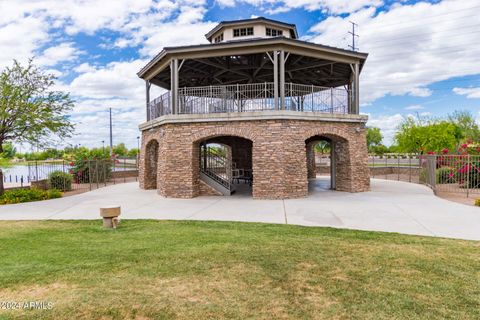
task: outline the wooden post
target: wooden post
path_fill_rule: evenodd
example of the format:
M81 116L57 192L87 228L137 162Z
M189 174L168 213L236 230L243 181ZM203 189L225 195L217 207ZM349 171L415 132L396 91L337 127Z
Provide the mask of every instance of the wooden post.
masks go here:
M277 110L279 109L279 105L278 88L279 87L278 80L278 52L274 50L273 55L274 55L273 60L274 69L273 67L274 79L274 102L275 110Z
M171 92L170 96L171 102L172 114L177 114L178 112L177 106L178 104L178 87L179 83L178 78L178 59L172 59L170 63L171 73Z
M354 114L359 114L359 63L355 63L355 73L354 92L355 96L354 101Z
M146 87L146 109L147 121L151 120L150 107L150 87L151 85L149 81L145 81Z
M279 53L280 57L279 61L280 67L280 71L279 69L280 75L280 84L279 82L280 90L280 109L283 110L285 109L285 54L283 50L282 49Z

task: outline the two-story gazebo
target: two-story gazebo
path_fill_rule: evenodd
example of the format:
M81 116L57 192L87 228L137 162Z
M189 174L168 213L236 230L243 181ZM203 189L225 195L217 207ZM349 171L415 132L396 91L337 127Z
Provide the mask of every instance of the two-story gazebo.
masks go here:
M365 125L367 117L359 114L359 74L368 54L320 45L298 40L296 26L263 18L222 22L206 35L209 44L165 48L137 74L146 82L147 121L140 125L142 140L140 168L140 187L147 189L157 189L162 196L188 198L200 195L230 195L239 185L251 187L254 198L277 199L303 197L308 194L308 178L316 178L313 146L321 140L329 141L331 148L331 188L342 191L357 192L369 189ZM152 100L150 96L151 84L168 90L162 95Z

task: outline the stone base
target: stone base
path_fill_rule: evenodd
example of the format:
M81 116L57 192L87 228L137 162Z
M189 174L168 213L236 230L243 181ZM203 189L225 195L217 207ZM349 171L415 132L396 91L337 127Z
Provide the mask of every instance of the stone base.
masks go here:
M315 164L311 161L312 149L316 142L327 139L335 146L336 189L351 192L369 191L368 158L364 125L365 119L361 121L329 121L319 120L271 119L235 121L185 122L164 122L153 128L145 129L142 133L142 144L140 158L139 179L141 188L148 189L155 185L160 194L167 197L190 198L205 194L213 194L212 190L207 190L199 178L199 157L200 143L209 140L217 140L232 147L232 155L244 156L240 161L251 165L253 176L252 194L255 199L282 199L306 197L308 193L308 177L312 177L315 172ZM252 153L243 152L248 145Z

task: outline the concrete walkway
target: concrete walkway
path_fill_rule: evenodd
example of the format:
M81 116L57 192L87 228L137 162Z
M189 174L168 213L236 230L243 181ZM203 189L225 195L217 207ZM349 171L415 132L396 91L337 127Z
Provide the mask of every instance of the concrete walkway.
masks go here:
M137 183L128 183L102 188L94 191L59 199L37 202L0 206L0 220L92 219L99 219L99 206L114 204L122 206L122 218L129 219L215 220L278 223L284 223L308 226L324 226L364 230L395 232L410 234L480 240L480 208L455 203L434 196L430 189L420 185L401 182L372 179L372 191L355 194L326 190L326 180L317 179L311 182L311 190L309 198L286 200L253 200L250 196L240 195L229 197L201 197L193 199L176 199L164 198L156 194L155 190L140 190Z

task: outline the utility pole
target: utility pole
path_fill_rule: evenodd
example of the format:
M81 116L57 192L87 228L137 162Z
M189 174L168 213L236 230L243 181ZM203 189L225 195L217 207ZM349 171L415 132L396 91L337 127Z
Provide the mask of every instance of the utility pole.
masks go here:
M352 35L352 45L349 45L349 46L352 50L353 51L358 51L359 49L360 48L356 47L355 41L358 36L359 38L359 35L355 33L355 27L359 27L357 26L359 25L352 21L348 21L352 24L352 31L347 32Z
M110 155L114 154L113 153L113 142L112 125L112 108L109 108L109 112L110 126Z

